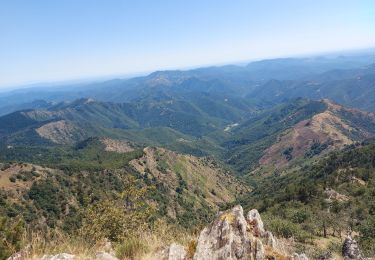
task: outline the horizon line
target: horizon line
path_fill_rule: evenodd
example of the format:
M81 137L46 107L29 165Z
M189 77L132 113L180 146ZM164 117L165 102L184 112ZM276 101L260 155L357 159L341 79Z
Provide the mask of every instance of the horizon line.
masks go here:
M83 84L87 83L88 84L98 82L103 82L117 79L122 80L145 76L149 75L155 72L172 71L185 71L203 68L229 66L244 66L254 62L278 59L299 58L311 58L318 57L321 55L325 56L332 55L339 55L340 53L348 55L355 55L357 54L375 51L375 46L337 50L333 50L295 54L249 59L245 59L238 61L231 61L216 63L210 63L193 65L181 67L176 67L155 69L147 71L116 73L111 74L94 76L85 76L61 79L39 80L28 81L12 84L0 85L0 93L8 92L16 90L41 87L41 88L48 87L42 85L52 85L55 87L62 86L66 84L77 84L81 83Z

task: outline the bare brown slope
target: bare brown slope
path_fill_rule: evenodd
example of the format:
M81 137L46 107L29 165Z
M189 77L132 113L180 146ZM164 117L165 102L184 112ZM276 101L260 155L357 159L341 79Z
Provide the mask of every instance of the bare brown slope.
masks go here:
M374 132L364 126L364 124L375 124L375 114L348 108L335 104L328 100L322 100L327 105L327 109L323 112L315 115L310 119L299 122L292 128L284 132L279 136L278 141L266 150L259 161L260 165L272 165L276 168L280 168L286 165L290 162L296 159L306 157L311 157L322 152L326 152L335 149L340 149L345 146L374 136Z

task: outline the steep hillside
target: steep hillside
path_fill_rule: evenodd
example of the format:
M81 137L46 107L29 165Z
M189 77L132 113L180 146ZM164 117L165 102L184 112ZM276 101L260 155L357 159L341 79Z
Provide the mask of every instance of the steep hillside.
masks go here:
M298 123L291 128L281 133L277 141L265 151L263 156L260 158L259 163L262 166L272 165L277 169L297 159L304 158L310 158L323 152L325 153L333 150L340 149L347 145L373 137L375 133L375 114L364 112L359 110L349 109L333 103L328 100L322 100L327 106L326 110Z
M281 168L286 165L302 159L310 158L336 149L340 149L347 145L373 137L375 133L375 114L353 109L351 109L335 104L328 100L312 101L302 99L298 99L276 107L234 127L230 132L226 142L222 145L230 150L226 156L228 164L234 166L239 172L245 172L256 168L260 166L269 172Z
M267 219L271 222L269 228L278 234L286 237L293 236L301 242L312 241L316 243L323 241L329 242L342 237L348 232L355 231L359 236L361 245L369 255L375 255L375 235L374 231L375 215L373 198L375 189L374 160L375 144L350 145L341 151L333 152L314 162L303 163L287 168L280 174L273 174L258 181L255 189L244 197L241 201L247 205L245 208L256 207L267 215ZM246 177L250 179L256 177L251 174Z
M138 159L131 161L130 164L139 172L144 173L147 178L155 178L165 185L172 197L178 197L182 195L185 199L185 201L191 203L200 207L205 206L217 210L217 205L223 205L234 200L236 196L243 194L248 191L243 185L239 184L237 180L229 173L219 168L215 162L206 158L199 158L189 155L182 155L160 148L154 148L148 147L144 149L144 156ZM172 215L176 216L175 208L169 204L170 210Z
M72 231L80 223L82 210L92 204L107 200L117 200L130 184L136 187L144 187L147 191L143 198L154 210L154 218L163 218L181 227L190 228L197 224L209 221L220 206L233 202L238 196L246 193L248 189L232 176L217 165L214 161L204 158L178 154L164 149L147 147L142 151L136 146L127 142L103 138L91 138L73 148L68 147L44 151L34 147L33 154L26 158L19 154L12 154L21 161L17 163L7 162L1 157L0 188L2 205L1 214L10 217L22 216L26 223L34 224L36 229L45 226L61 228L68 232ZM27 161L34 163L23 163Z

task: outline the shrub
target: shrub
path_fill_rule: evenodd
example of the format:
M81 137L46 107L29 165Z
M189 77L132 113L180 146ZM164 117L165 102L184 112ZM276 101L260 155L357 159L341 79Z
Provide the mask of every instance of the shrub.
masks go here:
M292 222L288 220L277 218L272 218L268 221L269 225L268 226L271 231L278 236L286 238L289 238L294 237L297 241L302 242L306 242L307 240L312 238L312 235L302 229L299 225Z
M133 237L133 238L126 239L121 243L118 244L115 249L116 253L116 256L120 259L133 259L138 255L142 254L143 253L147 250L147 246L138 238Z
M149 187L139 187L139 181L129 175L124 184L124 190L121 194L121 199L117 200L103 200L89 206L83 214L82 225L80 230L83 235L94 242L104 238L110 239L111 241L120 242L135 237L140 232L146 230L152 217L153 211L145 202L145 197Z
M4 217L0 217L0 259L6 259L12 254L18 251L22 248L22 241L23 235L25 231L24 222L20 219L16 219L13 221Z

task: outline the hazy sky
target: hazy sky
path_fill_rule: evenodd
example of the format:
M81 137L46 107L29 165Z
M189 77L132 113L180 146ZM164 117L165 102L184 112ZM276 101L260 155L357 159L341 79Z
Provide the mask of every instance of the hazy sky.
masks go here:
M123 74L153 70L235 62L244 60L337 50L375 47L375 0L198 0L55 0L0 0L0 86L19 84L28 82L70 79L116 74Z

